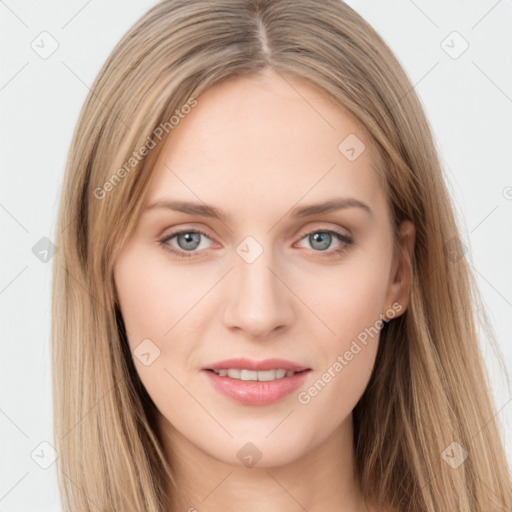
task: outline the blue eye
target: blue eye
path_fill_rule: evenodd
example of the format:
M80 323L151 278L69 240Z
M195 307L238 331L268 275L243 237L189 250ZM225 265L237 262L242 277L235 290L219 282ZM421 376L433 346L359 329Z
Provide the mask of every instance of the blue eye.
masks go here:
M183 230L168 234L158 240L159 244L166 250L174 254L184 258L194 256L202 249L209 248L202 245L202 238L210 239L208 235L200 230L190 229L188 230ZM353 242L351 238L336 231L332 230L322 230L318 229L309 232L302 235L301 240L308 238L314 252L322 253L322 256L329 257L333 257L344 253ZM327 250L336 239L341 245L333 249ZM177 245L169 243L175 238Z
M346 251L348 246L352 244L353 242L351 238L336 231L332 230L321 230L317 229L304 234L301 240L308 238L307 239L315 252L325 253L323 256L329 257L338 255ZM340 247L327 251L331 244L336 239L341 243Z
M175 235L177 241L180 248L187 251L197 249L200 244L200 240L201 234L195 232L187 233L183 233Z
M160 245L164 247L167 250L182 257L188 257L193 256L195 251L198 249L203 249L206 247L201 247L201 237L209 238L205 233L199 230L182 230L166 236L159 240ZM169 243L173 238L176 238L178 246L177 248Z

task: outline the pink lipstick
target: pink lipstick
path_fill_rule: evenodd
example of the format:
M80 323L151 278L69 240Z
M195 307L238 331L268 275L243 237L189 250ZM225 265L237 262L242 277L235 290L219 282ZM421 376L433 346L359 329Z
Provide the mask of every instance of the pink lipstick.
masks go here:
M299 388L304 382L311 368L282 359L268 359L261 361L256 361L243 358L237 358L217 362L203 369L214 388L221 393L245 405L267 405L278 401Z

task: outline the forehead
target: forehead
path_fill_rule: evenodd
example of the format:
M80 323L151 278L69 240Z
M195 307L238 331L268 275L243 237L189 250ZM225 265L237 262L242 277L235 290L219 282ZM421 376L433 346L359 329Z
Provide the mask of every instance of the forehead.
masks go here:
M292 207L303 199L307 203L337 196L354 196L365 202L384 207L385 198L381 189L376 162L376 155L366 134L355 120L324 93L305 81L268 72L255 77L234 79L213 86L197 98L197 104L172 130L154 167L147 204L170 196L174 199L201 201L216 205L263 212L276 205Z

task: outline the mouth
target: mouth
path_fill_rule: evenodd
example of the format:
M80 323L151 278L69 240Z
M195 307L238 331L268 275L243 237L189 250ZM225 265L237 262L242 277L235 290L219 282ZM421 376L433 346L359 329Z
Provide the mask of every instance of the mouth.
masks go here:
M268 359L261 362L240 358L220 362L203 369L203 373L207 375L211 386L223 395L245 405L267 405L278 401L290 394L303 384L307 376L311 372L311 368L305 367L292 362L279 359Z

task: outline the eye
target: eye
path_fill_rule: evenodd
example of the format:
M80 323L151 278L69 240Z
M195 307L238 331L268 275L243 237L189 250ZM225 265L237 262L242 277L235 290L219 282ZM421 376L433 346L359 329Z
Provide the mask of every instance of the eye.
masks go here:
M171 253L184 257L188 257L193 256L196 250L208 248L208 246L205 247L201 238L205 238L209 239L208 235L200 230L194 229L190 229L188 230L183 230L168 234L158 240L159 244ZM176 239L175 244L171 243L172 239Z
M318 229L309 232L303 235L301 240L307 239L307 241L315 252L325 252L324 256L329 257L338 255L346 251L348 247L353 243L353 240L348 236L334 230L324 230ZM338 241L338 247L327 251L332 244L332 243Z
M205 249L209 248L208 244L203 243L206 239L211 241L210 237L202 231L197 229L188 229L167 234L158 240L158 243L166 250L181 257L187 257L196 256L200 249ZM329 257L333 257L345 252L353 242L350 237L334 230L327 230L318 229L302 234L301 241L305 239L311 244L312 248L315 252L324 253L322 256ZM337 241L339 245L334 249L330 246Z

